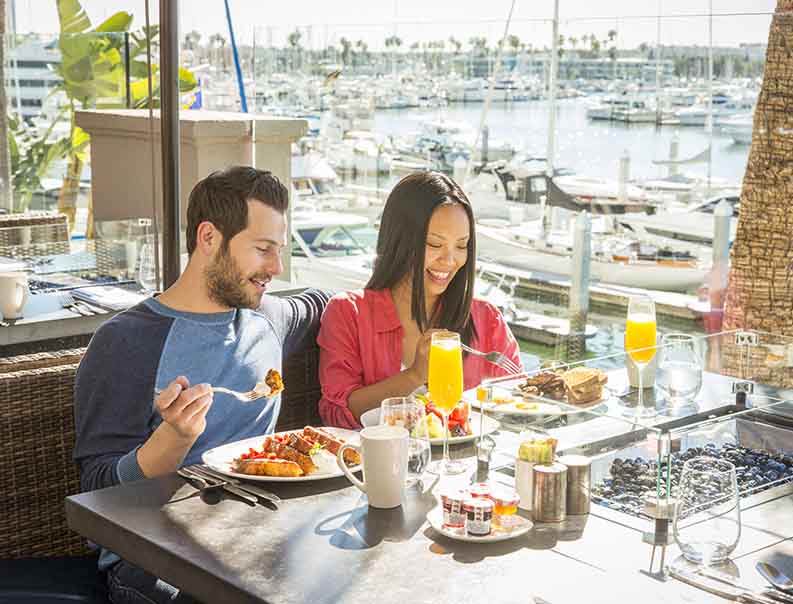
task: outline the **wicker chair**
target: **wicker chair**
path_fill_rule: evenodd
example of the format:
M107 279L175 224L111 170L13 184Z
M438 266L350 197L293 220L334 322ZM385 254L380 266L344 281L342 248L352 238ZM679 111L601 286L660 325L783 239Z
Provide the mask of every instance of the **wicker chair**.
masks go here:
M79 492L79 478L72 456L75 438L73 390L75 373L84 348L45 352L0 359L0 491L4 494L0 517L0 533L5 537L0 543L0 559L76 555L89 553L85 540L67 528L63 504L65 497ZM317 403L320 397L318 377L318 349L315 345L288 359L284 369L285 391L278 423L279 431L319 423Z
M27 257L69 253L69 229L67 217L63 214L44 212L31 212L22 214L9 214L0 216L0 256L11 257Z
M80 492L79 477L72 456L75 439L73 389L76 370L86 348L74 348L51 352L35 352L0 359L0 490L3 494L0 517L0 602L80 602L94 604L106 602L103 584L96 570L96 556L90 554L85 539L70 530L66 523L63 501L67 496ZM318 376L319 348L315 344L289 358L284 368L284 380L288 387L283 395L278 430L285 430L319 423L318 406L320 391ZM36 343L26 350L46 348L47 344Z

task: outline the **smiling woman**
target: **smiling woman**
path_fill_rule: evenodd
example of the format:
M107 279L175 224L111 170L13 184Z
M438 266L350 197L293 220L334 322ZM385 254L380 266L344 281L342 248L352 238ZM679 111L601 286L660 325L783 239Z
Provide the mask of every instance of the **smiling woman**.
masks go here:
M475 273L476 241L473 212L467 196L451 178L436 172L421 172L404 177L393 189L384 208L377 244L377 256L372 277L364 290L340 294L332 299L324 313L318 342L321 348L320 369L323 397L320 403L320 413L327 424L343 427L359 427L361 414L376 407L387 397L407 395L427 381L429 351L432 332L443 329L460 333L462 341L479 349L501 351L520 366L518 346L500 312L486 301L473 299ZM479 358L468 356L463 363L465 388L473 387L484 378L502 374L500 370Z

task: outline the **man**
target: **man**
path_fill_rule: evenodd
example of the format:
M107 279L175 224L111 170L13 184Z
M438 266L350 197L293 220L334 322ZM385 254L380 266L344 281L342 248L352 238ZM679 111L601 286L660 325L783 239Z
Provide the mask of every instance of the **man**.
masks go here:
M274 431L280 407L280 395L244 404L225 394L212 395L212 385L248 392L272 367L281 371L282 357L297 349L317 325L328 296L316 290L283 299L263 295L269 282L282 272L281 254L288 241L285 214L288 204L288 191L272 173L240 166L213 173L196 185L190 196L187 217L188 265L177 281L162 294L146 300L106 322L96 331L77 373L75 391L76 437L75 458L80 468L82 489L91 490L170 473L182 466L199 462L203 452L221 444ZM103 550L99 567L108 572L108 586L113 602L193 602L186 594Z

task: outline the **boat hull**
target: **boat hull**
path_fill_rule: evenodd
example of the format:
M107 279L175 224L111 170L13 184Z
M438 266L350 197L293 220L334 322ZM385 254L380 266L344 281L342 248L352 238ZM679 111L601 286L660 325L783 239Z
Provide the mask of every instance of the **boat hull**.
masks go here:
M608 261L592 256L590 270L591 280L627 287L676 292L687 292L695 290L706 282L707 270L703 268L653 262L622 262ZM541 243L537 242L533 244L522 240L511 239L506 229L481 225L477 225L477 237L480 258L490 258L505 265L525 270L551 273L570 278L572 271L572 255L549 251L541 247Z

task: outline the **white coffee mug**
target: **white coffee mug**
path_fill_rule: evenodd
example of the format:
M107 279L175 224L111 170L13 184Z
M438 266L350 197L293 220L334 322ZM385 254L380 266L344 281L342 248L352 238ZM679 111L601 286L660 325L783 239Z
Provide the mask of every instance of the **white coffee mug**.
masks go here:
M29 295L29 290L27 276L24 272L11 272L7 273L0 273L0 312L4 319L14 319L21 318L24 307L27 302Z
M409 432L403 427L384 425L365 427L360 433L361 446L344 443L337 452L337 463L350 481L368 496L369 505L376 508L393 508L401 505L407 471ZM348 448L355 449L362 455L364 482L358 480L349 469L343 459L343 453Z

